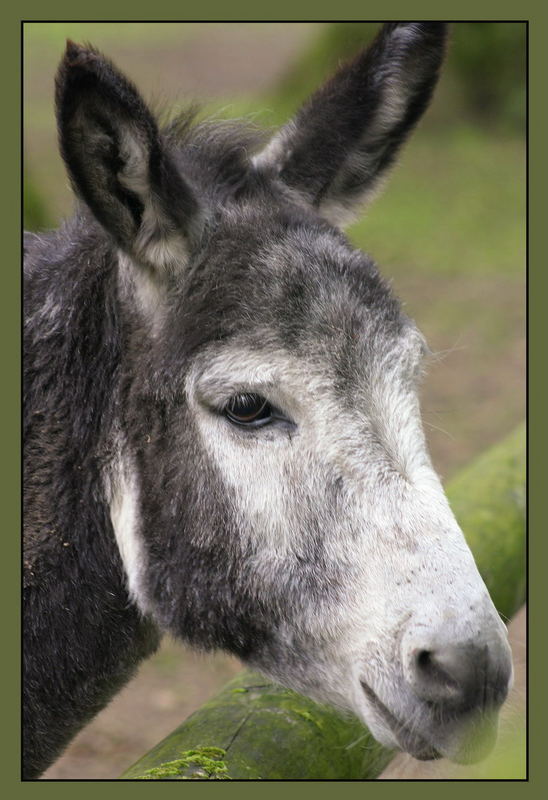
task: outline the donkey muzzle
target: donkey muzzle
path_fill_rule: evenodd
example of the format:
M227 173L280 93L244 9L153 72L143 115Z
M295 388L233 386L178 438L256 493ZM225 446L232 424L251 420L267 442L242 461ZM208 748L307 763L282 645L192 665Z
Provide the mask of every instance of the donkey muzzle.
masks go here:
M442 637L433 632L424 634L418 639L415 634L404 638L402 645L402 660L404 679L416 699L430 712L430 739L442 754L461 763L469 763L483 759L492 748L496 740L498 710L506 699L511 683L513 670L510 647L498 621L485 629L490 632L474 639L466 638L449 640L446 634Z

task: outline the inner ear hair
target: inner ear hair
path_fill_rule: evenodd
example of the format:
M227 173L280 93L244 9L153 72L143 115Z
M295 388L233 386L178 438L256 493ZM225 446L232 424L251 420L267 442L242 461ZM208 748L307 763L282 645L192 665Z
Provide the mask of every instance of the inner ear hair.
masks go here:
M74 188L119 246L134 259L160 273L177 271L187 260L189 235L196 231L200 217L198 203L190 186L180 174L163 140L154 117L133 85L109 61L92 48L84 48L69 42L56 79L56 103L61 150Z

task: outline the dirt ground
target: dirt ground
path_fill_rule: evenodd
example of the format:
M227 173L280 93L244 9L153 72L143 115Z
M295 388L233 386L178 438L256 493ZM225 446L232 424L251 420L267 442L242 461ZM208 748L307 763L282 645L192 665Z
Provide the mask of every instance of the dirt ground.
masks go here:
M435 359L423 391L423 407L426 429L434 464L444 479L507 433L524 417L525 331L522 278L495 276L414 276L400 272L392 276L397 293L406 299L406 311L416 319L439 356ZM91 779L114 778L186 718L241 668L236 660L221 654L203 656L167 639L157 654L140 668L138 675L72 743L62 757L42 776L46 779ZM311 31L296 26L259 40L252 30L236 29L230 39L212 29L188 43L176 60L172 52L158 54L155 75L170 75L169 83L200 91L203 96L223 95L238 90L254 91L268 89L299 50ZM45 182L66 181L59 162L52 168L41 155L55 146L53 132L45 132L28 143L29 162ZM523 705L524 614L516 621L515 636L517 660L516 703ZM47 93L53 67L43 63L27 74L28 91L39 97ZM142 84L134 51L122 51L115 59ZM453 326L443 324L449 303L460 310L463 320L456 338ZM410 775L418 766L400 760L392 766L393 776ZM487 297L489 308L497 308L497 328L489 328L491 317L485 313ZM170 87L150 84L143 89L169 95ZM56 211L63 211L65 200L58 194ZM218 70L219 56L227 69ZM447 768L440 761L435 770Z

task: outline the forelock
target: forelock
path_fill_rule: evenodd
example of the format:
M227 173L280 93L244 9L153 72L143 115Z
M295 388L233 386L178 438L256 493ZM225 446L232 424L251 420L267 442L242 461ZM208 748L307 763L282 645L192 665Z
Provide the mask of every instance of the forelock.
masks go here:
M204 119L197 122L198 108L187 109L167 124L163 130L164 137L183 173L193 184L196 191L206 196L208 203L223 203L241 195L245 196L251 194L258 179L251 165L251 160L254 153L263 146L265 139L265 132L247 120L234 120Z

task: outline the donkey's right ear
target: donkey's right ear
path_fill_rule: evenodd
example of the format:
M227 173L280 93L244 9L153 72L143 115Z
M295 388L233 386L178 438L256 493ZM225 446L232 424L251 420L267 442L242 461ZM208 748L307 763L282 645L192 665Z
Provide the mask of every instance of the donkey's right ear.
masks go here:
M191 188L181 176L163 144L155 119L135 88L111 63L93 48L79 46L69 41L56 78L56 102L60 147L74 188L87 204L99 221L121 247L139 261L157 271L178 269L186 260L190 240L199 234L201 215L199 205Z

